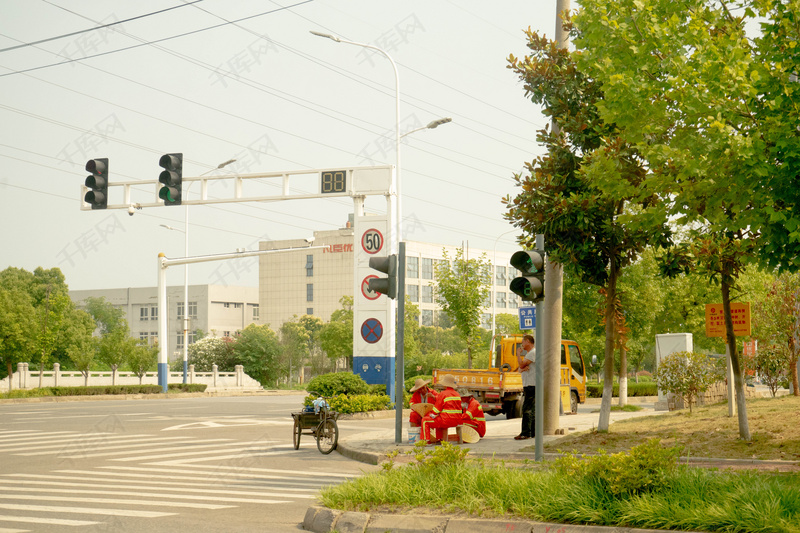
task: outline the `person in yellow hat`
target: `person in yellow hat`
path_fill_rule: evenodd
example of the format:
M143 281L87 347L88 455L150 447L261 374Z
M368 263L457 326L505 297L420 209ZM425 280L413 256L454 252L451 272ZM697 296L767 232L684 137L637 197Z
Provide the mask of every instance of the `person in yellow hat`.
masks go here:
M433 410L422 418L421 439L431 444L439 443L444 437L444 428L454 427L462 424L462 417L461 398L456 389L457 383L453 375L447 374L439 381L439 385L443 386L444 390L438 394ZM436 441L431 441L430 434L432 428L436 428Z
M416 404L427 403L433 404L436 402L437 394L434 390L428 387L430 382L421 378L417 378L413 387L408 391L413 393L409 402L411 407ZM411 427L421 427L422 415L412 409L409 420Z

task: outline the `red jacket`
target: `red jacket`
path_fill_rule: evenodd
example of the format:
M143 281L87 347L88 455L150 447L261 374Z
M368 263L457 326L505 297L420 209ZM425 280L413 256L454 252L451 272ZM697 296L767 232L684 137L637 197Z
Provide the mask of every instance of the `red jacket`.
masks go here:
M475 429L481 438L486 434L486 428L485 415L481 405L474 397L469 400L468 408L464 412L462 416L462 423Z
M436 403L437 393L433 390L429 388L423 398L421 389L414 392L409 402L412 405L423 403ZM422 417L416 412L412 410L409 421L412 426L421 426Z
M438 394L434 407L429 416L436 415L436 418L440 418L440 422L438 423L438 427L453 427L461 424L463 412L461 405L461 397L455 389L448 387Z

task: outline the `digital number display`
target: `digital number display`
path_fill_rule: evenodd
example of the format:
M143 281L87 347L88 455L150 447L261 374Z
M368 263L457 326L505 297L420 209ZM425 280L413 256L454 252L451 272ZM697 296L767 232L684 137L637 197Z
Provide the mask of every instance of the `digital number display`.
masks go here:
M346 192L347 189L346 184L347 170L343 170L341 171L326 171L321 173L320 187L320 191L322 194L333 193L339 193Z

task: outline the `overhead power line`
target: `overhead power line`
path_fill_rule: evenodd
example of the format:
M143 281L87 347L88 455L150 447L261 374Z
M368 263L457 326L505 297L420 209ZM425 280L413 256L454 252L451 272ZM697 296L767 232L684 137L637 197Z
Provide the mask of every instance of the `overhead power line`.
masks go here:
M109 27L162 13L175 9L185 7L202 1L204 0L193 0L193 1L161 10L141 15L118 21L89 28L82 30L35 41L26 43L2 49L0 49L0 53L52 41L85 33L98 30ZM62 7L51 3L47 2L56 7Z
M167 41L195 34L214 29L238 22L255 18L285 10L315 1L313 0L305 0L297 3L257 14L245 17L232 21L214 25L180 34L175 35L122 48L99 53L92 55L72 59L65 61L23 69L1 74L0 77L4 77L17 74L39 70L55 66L67 64L112 54L137 48L148 45Z

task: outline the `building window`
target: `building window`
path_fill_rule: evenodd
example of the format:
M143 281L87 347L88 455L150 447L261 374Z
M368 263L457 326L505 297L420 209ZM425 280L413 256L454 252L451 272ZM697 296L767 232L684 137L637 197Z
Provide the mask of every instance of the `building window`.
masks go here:
M419 302L419 285L406 285L406 291L410 301L415 303Z
M434 279L433 260L429 258L422 258L421 263L421 275L422 279L430 280Z
M192 319L197 319L197 304L196 300L195 302L190 301L189 304L189 318Z
M433 326L433 310L427 309L423 309L421 312L421 326Z
M506 266L496 266L495 285L506 286Z
M228 329L228 331L223 331L223 338L229 338L231 337L231 333Z
M253 321L257 322L260 321L260 310L259 305L253 305L252 308L252 317Z
M243 303L233 303L233 307L236 309L240 309L243 308Z
M313 300L313 284L307 284L307 293L306 297L308 302L312 302Z
M509 294L508 303L508 307L512 309L518 309L519 305L519 302L517 296L512 294Z
M184 346L183 342L184 338L184 336L182 332L177 334L177 336L176 349L182 351Z
M481 319L481 327L485 329L490 329L491 327L491 314L487 313L483 313Z
M313 308L307 308L306 313L307 315L312 316L313 316Z
M431 285L421 286L421 303L433 303L433 289Z
M140 321L149 321L149 308L147 307L141 307L140 310Z
M436 259L434 265L435 263L435 269L437 270L441 270L446 268L448 269L450 268L450 264L449 260L441 259Z
M406 278L419 278L419 257L407 257L407 267Z
M152 321L157 321L158 319L158 307L153 305L150 309L150 316Z
M222 304L224 309L225 308L230 308L230 305L232 305L228 302L224 302Z
M487 308L488 308L492 307L491 296L490 292L488 295L487 293L482 303L482 307Z
M306 276L308 277L312 277L313 275L313 254L309 254L308 256L307 254L307 261L305 266L306 270Z
M495 296L495 307L500 308L506 308L506 299L507 293L505 292L497 292Z

